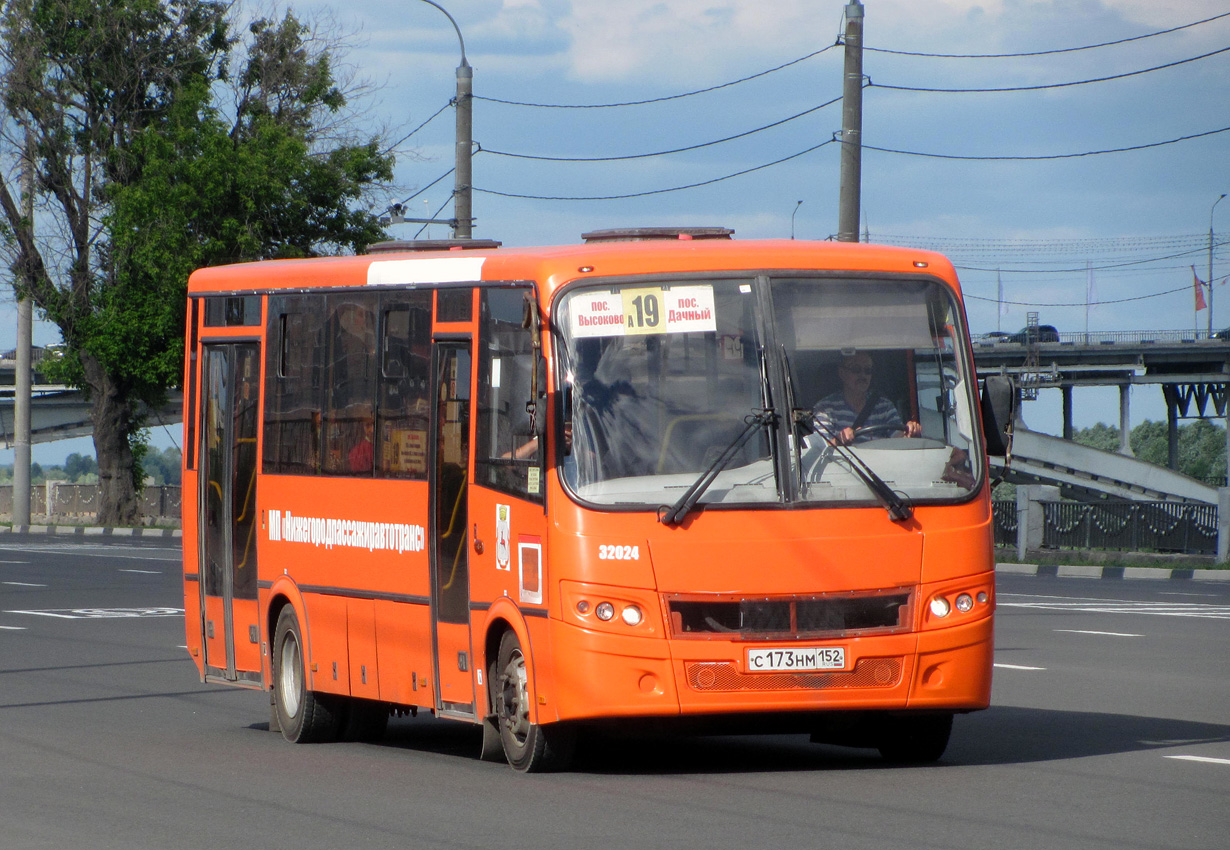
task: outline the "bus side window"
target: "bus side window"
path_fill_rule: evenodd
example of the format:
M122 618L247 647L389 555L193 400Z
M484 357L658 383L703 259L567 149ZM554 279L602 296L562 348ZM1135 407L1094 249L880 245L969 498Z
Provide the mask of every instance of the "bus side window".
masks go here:
M322 415L323 443L322 471L327 474L340 475L371 476L374 468L374 438L376 347L376 315L377 297L375 293L347 293L327 295L325 371L325 402Z
M526 298L535 296L530 288L484 289L481 296L481 318L479 350L479 386L476 458L476 481L484 485L537 501L542 499L541 472L542 447L538 436L544 415L545 374L540 357L536 358L531 331L524 324ZM535 382L534 369L539 369Z
M319 469L321 390L321 317L324 312L324 296L320 295L270 296L266 335L266 401L263 468L266 473L285 474L316 474Z
M383 294L381 305L380 369L377 376L376 455L377 475L384 477L422 479L427 477L427 448L431 409L429 394L432 296L429 290Z

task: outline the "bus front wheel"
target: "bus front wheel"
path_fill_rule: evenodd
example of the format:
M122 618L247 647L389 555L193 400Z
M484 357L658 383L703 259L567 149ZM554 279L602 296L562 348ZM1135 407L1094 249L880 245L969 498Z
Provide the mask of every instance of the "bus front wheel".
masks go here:
M574 751L575 731L558 723L542 725L531 722L533 708L525 657L515 633L508 630L501 639L496 665L496 676L492 679L494 710L505 757L516 770L524 772L538 772L565 769L570 762Z
M275 630L272 659L275 712L284 738L293 743L312 743L336 740L341 724L340 706L324 695L318 695L306 688L304 645L300 626L293 608L288 605L280 613Z

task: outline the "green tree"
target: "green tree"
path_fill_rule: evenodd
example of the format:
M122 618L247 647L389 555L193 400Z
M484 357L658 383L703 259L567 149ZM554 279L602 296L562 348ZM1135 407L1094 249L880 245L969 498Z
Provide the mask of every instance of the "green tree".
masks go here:
M1077 430L1073 435L1073 441L1086 446L1104 451L1115 452L1119 451L1119 429L1099 422L1088 428Z
M1180 472L1203 480L1214 481L1226 476L1225 429L1206 420L1196 420L1178 428L1178 468ZM1132 430L1130 440L1133 452L1138 458L1162 465L1167 465L1169 457L1168 429L1166 422L1155 422L1147 420Z
M255 21L237 38L226 16L231 4L212 0L9 0L0 11L0 58L11 150L27 149L34 168L36 218L24 216L11 175L0 176L0 201L16 284L62 332L66 352L54 365L58 377L88 391L100 486L99 522L129 524L138 521L145 410L160 405L181 376L186 278L193 268L216 263L356 250L383 236L374 217L355 207L365 191L391 177L392 159L382 154L376 137L362 138L343 110L348 97L333 77L333 52L293 15Z

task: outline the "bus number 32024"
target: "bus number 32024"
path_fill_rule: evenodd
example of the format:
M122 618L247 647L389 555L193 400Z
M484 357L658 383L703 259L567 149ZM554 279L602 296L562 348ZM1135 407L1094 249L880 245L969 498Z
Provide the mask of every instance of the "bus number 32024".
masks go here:
M598 556L600 560L639 560L639 546L617 545L600 545Z

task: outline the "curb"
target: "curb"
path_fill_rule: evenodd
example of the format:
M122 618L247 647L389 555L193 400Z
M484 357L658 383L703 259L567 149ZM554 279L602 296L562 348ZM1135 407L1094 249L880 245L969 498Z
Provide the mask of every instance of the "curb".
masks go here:
M28 526L13 526L0 529L0 533L37 534L44 534L51 536L80 538L81 537L102 537L163 539L182 538L182 529L117 527L30 525Z
M1021 575L1044 577L1109 579L1142 579L1186 581L1190 580L1230 582L1230 570L1217 570L1213 569L1068 565L1045 565L1010 563L996 563L996 574Z

